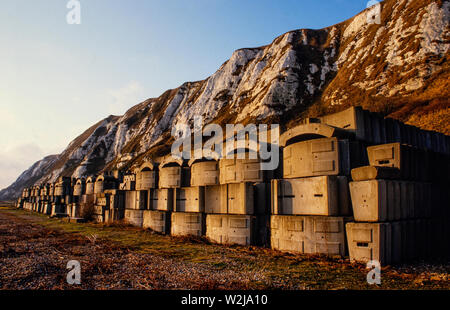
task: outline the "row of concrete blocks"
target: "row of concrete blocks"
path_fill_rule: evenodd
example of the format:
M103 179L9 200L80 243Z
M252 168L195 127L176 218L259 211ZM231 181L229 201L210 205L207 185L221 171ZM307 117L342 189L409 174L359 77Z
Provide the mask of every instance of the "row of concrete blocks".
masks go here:
M185 235L204 236L215 242L223 244L230 244L270 246L274 249L282 251L311 254L321 254L345 256L347 252L345 238L345 223L351 218L341 217L307 216L287 216L281 215L263 216L217 214L190 213L141 210L125 210L125 219L131 224L139 227L148 228L161 233L181 236Z
M66 211L66 206L65 204L61 204L44 201L40 201L42 202L24 202L22 208L26 210L35 212L55 217L61 217L68 216L67 212Z
M176 236L185 236L190 235L199 237L204 236L217 243L224 244L257 245L263 246L267 244L268 226L268 216L239 215L221 214L212 214L185 212L153 211L151 210L135 210L125 209L125 221L134 226L151 229L162 234L170 234Z
M413 180L429 182L436 182L441 181L446 182L450 181L450 155L426 151L422 150L398 143L388 144L367 147L367 152L370 166L383 167L390 167L398 169L398 173L390 175L393 178L407 180Z
M449 257L450 247L448 219L424 219L422 220L412 220L384 223L346 223L346 232L348 243L349 255L351 260L366 263L373 260L377 261L384 265L396 264L421 259L425 260L432 259Z
M383 118L381 115L364 110L359 107L353 107L343 111L318 118L317 122L344 129L354 132L357 139L374 144L381 144L398 142L416 147L420 149L427 149L439 153L450 154L450 137L440 133L420 129L416 127L402 123L396 120L388 118Z
M184 212L203 212L213 214L237 214L250 215L259 214L263 215L269 213L270 189L270 184L266 183L257 183L246 182L242 183L210 186L201 186L170 189L151 189L147 191L129 191L125 192L125 209L169 211Z
M279 215L321 215L325 216L352 215L348 181L347 176L321 176L317 177L279 180L272 180L271 184L267 183L245 183L198 187L191 187L176 189L154 189L147 191L125 191L125 209L131 209L185 212L204 212L210 214L229 214L266 215L270 214Z
M437 184L392 180L375 179L373 180L350 182L350 191L354 217L356 221L367 222L376 222L395 221L409 219L445 217L449 212L448 203L450 200L448 188L449 184Z

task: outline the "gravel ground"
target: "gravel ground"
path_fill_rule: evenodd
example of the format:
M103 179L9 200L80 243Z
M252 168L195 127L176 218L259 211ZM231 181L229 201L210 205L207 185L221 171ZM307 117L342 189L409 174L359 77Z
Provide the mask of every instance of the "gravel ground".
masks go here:
M262 281L262 276L256 272L250 272L231 270L212 270L208 266L165 258L149 254L134 253L128 249L103 241L97 241L92 238L50 230L43 227L22 221L18 218L0 212L0 289L66 289L74 287L67 284L66 278L68 270L66 268L67 262L71 260L78 260L81 265L81 284L77 288L88 289L240 289L245 289L251 281Z
M235 290L250 289L400 289L450 289L449 263L433 264L418 263L396 267L383 268L383 286L367 286L365 279L367 272L362 264L352 264L346 260L340 259L336 260L325 258L280 253L266 249L257 248L216 246L206 244L197 246L208 253L204 262L194 262L178 257L167 257L167 253L177 253L169 248L166 254L158 252L148 254L105 238L98 238L60 229L46 228L34 214L21 214L16 211L2 212L0 209L0 289L172 289L231 289ZM69 260L78 260L81 264L81 285L68 285L66 279L68 271L66 267ZM180 246L166 239L168 247Z

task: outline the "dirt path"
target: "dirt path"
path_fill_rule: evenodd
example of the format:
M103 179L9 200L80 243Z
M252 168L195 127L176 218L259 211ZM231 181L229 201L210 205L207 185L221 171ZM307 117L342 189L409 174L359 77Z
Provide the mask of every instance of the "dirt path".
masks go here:
M84 224L89 230L99 233L87 235L76 226L22 211L0 209L0 289L151 289L312 289L316 288L353 289L376 288L365 283L366 272L362 266L334 260L276 253L269 250L238 247L227 247L186 241L187 243L165 236L156 235L133 228L105 228L91 224ZM424 266L406 267L383 270L383 285L378 288L427 288L450 289L448 274L450 269L448 265ZM69 260L78 260L81 264L81 285L70 286L66 280L67 272L66 265ZM121 244L112 238L122 239L125 234L145 237L145 242L136 237L133 246Z

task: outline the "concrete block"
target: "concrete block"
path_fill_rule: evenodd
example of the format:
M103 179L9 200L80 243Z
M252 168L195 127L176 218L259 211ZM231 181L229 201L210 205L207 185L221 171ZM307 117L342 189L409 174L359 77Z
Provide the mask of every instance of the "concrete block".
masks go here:
M252 183L246 182L247 183L232 184L228 184L216 186L209 186L205 187L205 212L211 214L247 214L251 215L254 214L254 189Z
M200 236L204 236L206 232L206 215L202 213L193 213L177 212L173 212L171 216L172 216L171 223L171 234L180 236L187 235Z
M219 173L220 175L219 163L216 161L205 161L203 162L197 162L192 164L191 169L191 186L203 186L220 185L220 178Z
M306 253L315 254L322 254L346 256L345 237L345 219L342 217L308 217L307 224L308 232L310 235L306 244Z
M353 133L357 139L362 140L366 140L367 138L365 127L366 127L364 115L364 110L360 107L352 107L340 112L324 116L320 118L321 123L340 128L344 129Z
M147 190L152 189L157 187L157 172L155 171L141 171L136 174L136 189L139 190Z
M370 166L377 166L398 168L400 170L402 179L409 179L412 177L411 172L412 171L411 154L410 148L399 143L391 143L393 144L388 144L373 146L367 148Z
M94 194L94 190L95 180L92 180L92 178L88 178L86 182L86 195L89 195Z
M365 166L361 167L352 169L351 173L353 181L360 181L378 179L400 179L400 170L397 168L388 167L372 166Z
M226 214L228 210L227 209L227 205L226 203L222 203L222 197L221 193L222 191L222 187L227 185L219 185L215 186L205 186L205 211L206 213L215 214Z
M148 191L126 191L125 194L125 208L127 209L144 210L148 208Z
M81 179L77 179L76 183L73 190L73 195L76 196L81 196L85 194L86 188L86 184L85 180L80 178ZM50 188L49 190L49 195L50 193Z
M350 182L350 190L354 217L356 221L369 222L382 222L388 220L388 190L386 180L370 180L366 181Z
M261 168L261 161L258 159L228 159L224 158L219 161L220 177L220 184L226 184L248 182L258 182L256 183L264 182L264 176L265 172Z
M306 247L305 243L307 242L306 237L306 217L302 216L293 216L271 215L271 245L272 249L283 251L290 252L306 253Z
M350 166L349 162L349 158L342 158L342 164L340 157L340 145L338 142L337 138L324 138L300 142L286 146L283 151L283 178L293 178L328 175L340 175L338 174L348 175ZM348 143L345 147L348 155Z
M244 215L229 215L207 214L206 219L206 236L213 241L222 244L228 244L251 245L255 242L256 220L256 216Z
M186 187L190 186L190 172L189 167L175 166L166 166L159 169L159 188L175 188Z
M129 209L125 209L125 212L124 217L125 221L134 226L139 227L143 227L144 215L144 210Z
M165 211L144 210L146 211L143 211L143 228L149 228L153 230L154 231L165 234L169 234L170 232L171 220L171 213L166 211Z
M169 188L170 189L153 189L149 190L149 208L150 210L167 211L172 211L174 207L174 190Z
M272 248L282 251L303 253L312 254L321 254L346 256L345 232L344 229L346 219L342 217L302 216L271 215L271 244Z
M184 188L174 189L174 210L177 212L204 212L205 207L205 203L204 199L205 195L205 188L200 186L195 187L188 187Z
M122 184L121 182L119 186L120 191L121 190L128 191L133 191L137 190L136 185L136 175L134 174L126 174L128 175L124 175Z
M376 260L382 265L387 265L391 263L392 253L392 231L390 223L347 223L346 228L350 260L366 263L372 260Z
M329 216L338 215L339 209L338 178L331 176L324 176L322 177L316 177L296 179L276 180L272 180L272 214L285 215L325 215Z
M227 214L245 214L254 215L254 195L253 184L246 182L246 183L232 184L226 184L221 187L222 203L226 203Z

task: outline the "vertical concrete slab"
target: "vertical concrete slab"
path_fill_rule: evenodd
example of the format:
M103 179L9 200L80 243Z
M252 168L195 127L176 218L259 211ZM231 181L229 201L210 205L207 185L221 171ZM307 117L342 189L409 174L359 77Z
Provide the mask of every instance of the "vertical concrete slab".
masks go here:
M391 223L392 245L392 263L397 264L401 263L403 261L402 252L402 226L400 222L393 222Z

